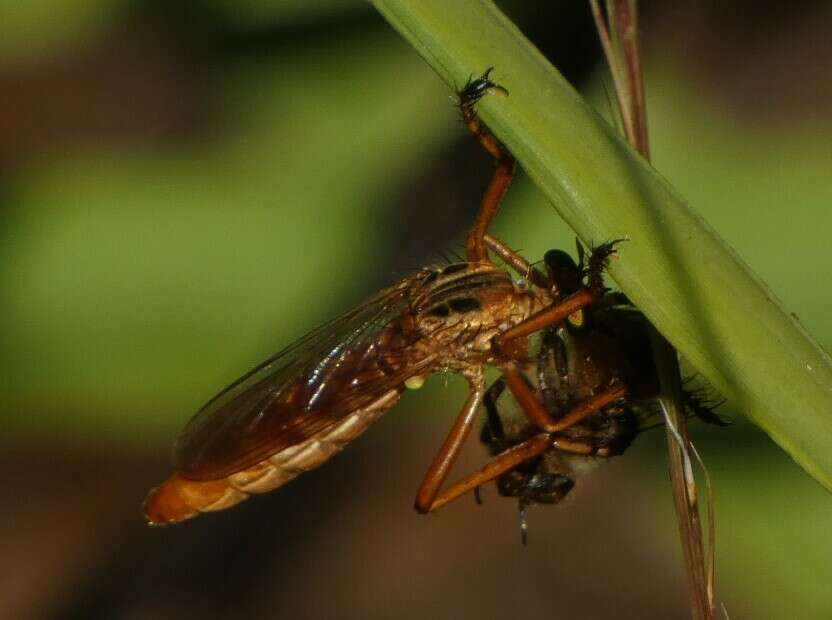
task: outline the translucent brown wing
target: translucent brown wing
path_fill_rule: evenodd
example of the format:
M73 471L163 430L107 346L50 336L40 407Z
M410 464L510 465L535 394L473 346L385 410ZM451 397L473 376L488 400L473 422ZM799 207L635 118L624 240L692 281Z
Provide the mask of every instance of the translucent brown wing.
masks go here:
M407 311L410 293L420 285L425 276L424 271L381 292L357 308L319 328L258 366L212 399L191 419L178 439L175 451L175 465L179 475L196 480L214 480L239 471L310 437L337 422L352 412L367 406L391 390L400 389L405 380L426 371L432 359L414 353L399 327L400 317Z

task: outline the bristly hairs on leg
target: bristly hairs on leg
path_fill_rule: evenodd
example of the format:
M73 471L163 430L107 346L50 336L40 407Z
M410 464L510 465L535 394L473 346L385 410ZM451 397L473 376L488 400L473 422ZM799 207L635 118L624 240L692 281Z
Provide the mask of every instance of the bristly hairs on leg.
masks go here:
M455 258L457 262L467 262L460 250L465 250L461 246L459 247L452 247L447 250L450 255Z
M473 107L485 94L491 90L498 91L505 95L509 95L509 91L504 87L490 80L490 74L495 67L489 67L480 77L476 78L471 75L465 85L458 92L457 104L463 116L463 120L468 120L473 113Z
M590 247L590 252L586 264L583 275L586 279L588 288L595 296L600 297L608 290L603 281L603 274L608 268L610 257L616 253L616 246L626 240L624 239L617 239L603 243L596 247ZM583 263L584 257L580 256L581 263Z
M724 427L732 424L731 420L725 419L717 414L715 410L727 402L724 399L715 401L705 388L691 390L683 389L682 394L682 401L691 414L708 424ZM687 384L687 380L682 382Z

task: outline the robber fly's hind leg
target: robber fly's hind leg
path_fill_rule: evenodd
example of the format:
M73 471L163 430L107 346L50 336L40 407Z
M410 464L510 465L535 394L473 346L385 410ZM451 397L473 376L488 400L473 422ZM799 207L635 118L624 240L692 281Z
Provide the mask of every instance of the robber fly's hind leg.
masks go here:
M613 381L604 389L577 403L562 416L555 418L547 411L526 379L516 368L513 363L509 363L503 367L503 376L513 396L531 423L543 431L550 433L557 433L565 430L579 423L583 420L626 397L628 393L627 385L620 381Z
M480 144L496 161L496 170L485 194L477 217L466 243L468 261L479 262L488 260L484 237L513 177L515 165L514 158L487 129L476 113L476 104L487 92L498 92L509 94L506 89L492 81L489 76L493 68L489 68L481 77L471 79L458 93L458 104L464 123Z
M470 433L477 410L483 399L485 392L485 383L484 372L481 367L467 377L470 387L470 393L445 441L433 461L417 493L415 507L418 512L425 513L429 512L454 463L458 457L464 443Z
M515 468L527 461L537 457L550 447L552 440L549 434L542 433L504 451L493 458L481 469L461 479L444 491L433 500L425 512L435 510L463 495Z
M553 448L562 452L585 455L597 454L598 448L592 442L560 438L549 433L540 433L523 442L516 445L495 456L481 469L461 479L437 496L430 506L428 511L434 511L450 502L484 484L516 468L525 462L536 458L549 449Z

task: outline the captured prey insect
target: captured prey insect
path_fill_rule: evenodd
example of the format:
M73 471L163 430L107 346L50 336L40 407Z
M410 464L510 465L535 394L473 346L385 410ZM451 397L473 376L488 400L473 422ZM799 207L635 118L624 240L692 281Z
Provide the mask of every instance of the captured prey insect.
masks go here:
M441 489L470 431L486 390L484 375L486 364L498 367L507 377L517 375L516 362L525 358L530 335L562 320L604 296L600 276L568 296L555 298L549 280L501 242L486 233L514 173L514 158L485 128L475 111L475 103L489 91L508 92L489 79L490 70L469 82L459 93L458 105L467 128L496 161L495 171L466 244L467 261L438 268L425 268L385 289L360 306L316 330L260 365L212 399L188 423L176 443L173 476L151 491L145 503L145 515L150 524L166 524L235 505L252 494L266 492L323 463L399 401L406 388L419 386L426 375L437 372L461 373L469 382L470 392L448 436L432 462L414 502L420 513L434 510ZM573 423L623 396L622 386L612 385L599 391L563 418ZM507 384L521 402L535 399L535 393L524 382L515 380ZM519 281L488 258L487 246L528 280ZM552 421L535 409L533 423Z
M619 293L607 292L595 303L569 316L562 323L542 329L535 344L537 353L530 353L525 364L518 364L519 375L500 378L489 387L483 399L487 417L480 439L494 459L481 470L461 481L437 501L437 507L472 489L479 495L479 486L495 478L500 495L518 498L522 542L527 543L527 508L534 503L557 504L574 488L576 477L593 469L604 459L623 454L640 432L664 423L659 401L660 386L651 350L647 318ZM627 393L621 399L595 411L574 424L544 432L525 415L517 415L518 403L505 393L507 381L519 379L533 390L539 404L552 419L560 423L596 393L613 384L626 385ZM564 251L553 250L546 253L544 261L550 280L557 284L555 297L572 294L584 286L582 280L599 267L585 267L583 247L578 244L579 265ZM684 390L682 400L688 411L709 424L725 425L699 392ZM595 250L589 260L590 266L611 251L611 244L605 244ZM520 405L521 412L527 414L526 406Z

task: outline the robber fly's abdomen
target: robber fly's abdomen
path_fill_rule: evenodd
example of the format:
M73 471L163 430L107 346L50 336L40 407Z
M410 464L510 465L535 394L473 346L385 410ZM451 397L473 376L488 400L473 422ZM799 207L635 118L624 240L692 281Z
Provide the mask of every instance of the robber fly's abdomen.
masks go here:
M254 465L221 479L206 481L190 480L176 474L151 492L145 504L145 516L150 524L161 525L185 520L201 513L222 510L238 504L253 494L268 492L288 482L297 476L318 467L360 435L385 412L395 405L401 394L402 390L391 390L367 407L352 413L334 425L300 443L285 449Z

